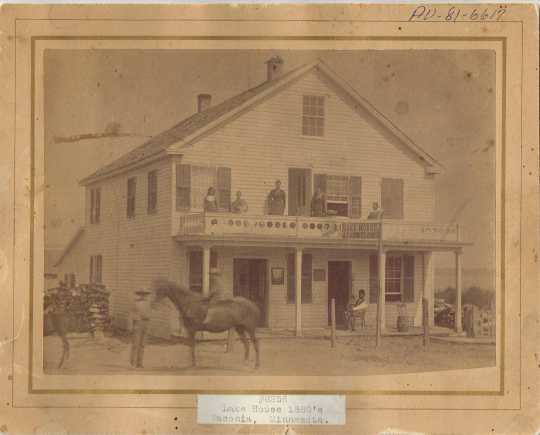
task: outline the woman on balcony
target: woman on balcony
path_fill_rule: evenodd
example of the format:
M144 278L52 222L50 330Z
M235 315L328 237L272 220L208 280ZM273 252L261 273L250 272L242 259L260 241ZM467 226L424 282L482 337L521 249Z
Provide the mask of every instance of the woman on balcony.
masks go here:
M207 193L207 194L204 200L204 208L205 212L217 212L218 210L217 199L216 200L215 190L213 187L209 187Z

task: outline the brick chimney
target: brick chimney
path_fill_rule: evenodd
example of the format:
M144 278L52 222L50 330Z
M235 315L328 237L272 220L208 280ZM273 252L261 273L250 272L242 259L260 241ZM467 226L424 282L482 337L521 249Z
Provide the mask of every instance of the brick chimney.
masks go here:
M211 95L209 94L199 94L197 97L197 108L199 113L207 109L211 106Z
M282 58L278 56L272 56L267 62L266 60L267 68L267 81L270 81L278 77L282 74L283 69L283 65L284 63Z

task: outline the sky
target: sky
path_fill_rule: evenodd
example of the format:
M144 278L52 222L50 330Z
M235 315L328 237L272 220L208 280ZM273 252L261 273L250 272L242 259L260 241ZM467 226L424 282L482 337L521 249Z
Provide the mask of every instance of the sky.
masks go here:
M77 182L98 168L190 115L196 111L196 95L209 92L215 104L266 80L266 60L276 54L284 59L284 72L319 58L354 87L364 97L446 168L443 174L436 176L436 204L435 221L460 223L475 245L464 250L464 265L468 268L494 268L495 164L495 52L484 50L362 50L340 51L262 50L47 50L44 58L45 88L46 248L61 250L84 222L84 191ZM443 255L437 265L452 266L450 255Z

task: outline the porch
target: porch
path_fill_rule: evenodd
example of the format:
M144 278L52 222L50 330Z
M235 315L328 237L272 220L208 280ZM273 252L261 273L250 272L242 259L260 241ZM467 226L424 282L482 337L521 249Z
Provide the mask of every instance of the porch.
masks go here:
M302 336L315 326L326 326L329 302L334 293L332 282L338 274L331 274L330 263L350 263L351 269L347 294L342 297L340 311L347 302L352 290L365 289L375 286L385 291L375 291L375 298L381 297L382 314L380 321L384 334L390 333L396 313L396 302L402 302L389 296L389 288L401 279L397 293L403 292L403 278L386 269L389 260L402 256L398 263L403 264L405 256L415 256L413 299L408 301L408 315L412 318L411 326L421 326L421 308L419 303L424 296L430 301L430 322L433 326L433 284L434 262L432 253L438 251L450 251L455 253L457 300L457 311L461 312L461 276L462 248L469 244L462 238L458 224L439 224L326 217L250 215L223 213L194 213L181 216L174 238L189 251L200 251L201 292L208 294L211 289L211 270L215 269L213 254L219 250L226 272L225 281L226 287L232 287L236 296L241 281L236 270L240 265L254 263L265 279L251 280L249 272L243 285L247 298L254 294L272 309L280 312L294 323L292 328L297 336ZM303 298L306 275L314 285L314 303L307 305ZM275 268L288 271L281 284L270 282ZM376 302L372 294L368 316L373 325L376 317ZM375 256L380 267L373 273L370 258ZM252 280L263 286L256 290L248 288ZM290 299L289 287L302 288ZM305 272L306 253L310 257L309 272ZM314 325L313 316L319 316L320 322ZM459 317L456 332L462 332ZM264 315L267 321L269 316L266 307ZM289 269L303 272L290 274Z

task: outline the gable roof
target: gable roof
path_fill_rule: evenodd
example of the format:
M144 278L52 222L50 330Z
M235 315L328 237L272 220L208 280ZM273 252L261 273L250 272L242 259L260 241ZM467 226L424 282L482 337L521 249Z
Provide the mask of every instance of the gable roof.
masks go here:
M373 116L408 147L416 155L425 163L427 172L439 173L443 166L413 141L401 130L380 112L368 101L356 92L353 87L340 77L323 62L319 61L304 65L290 71L270 81L266 81L203 111L196 113L156 136L81 180L80 184L85 185L135 164L167 154L178 154L183 146L194 139L205 131L232 118L235 114L250 106L269 93L299 77L315 68L329 78L346 92L360 106ZM180 147L175 147L179 142L183 142Z
M81 184L87 184L100 177L132 164L139 162L166 152L168 147L189 136L245 103L258 95L280 83L286 82L288 78L292 76L299 70L305 68L305 66L301 66L282 75L271 81L267 81L247 90L228 99L201 112L196 113L180 122L171 128L155 136L140 146L134 149L108 164L100 168L90 175L80 181Z

